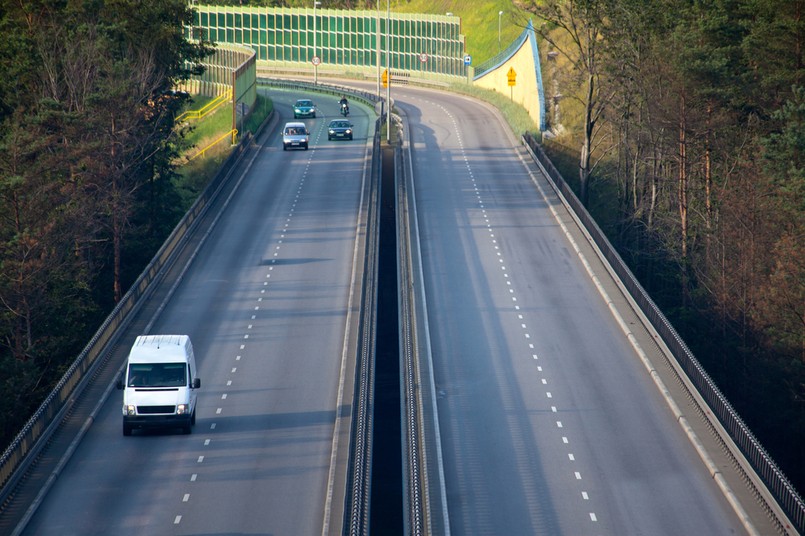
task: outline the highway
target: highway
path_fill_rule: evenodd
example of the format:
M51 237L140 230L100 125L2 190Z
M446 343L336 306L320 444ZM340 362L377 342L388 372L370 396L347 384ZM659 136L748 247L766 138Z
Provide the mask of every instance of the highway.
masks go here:
M280 122L258 142L266 142L240 179L241 184L149 332L154 333L187 333L193 342L202 383L196 428L190 437L177 432L136 432L130 437L122 437L121 391L112 392L90 430L29 524L24 534L39 535L271 534L276 535L321 534L331 524L332 502L338 530L343 500L332 492L345 469L334 463L349 445L337 444L336 417L340 404L350 404L338 390L354 374L347 346L348 327L355 321L354 304L357 239L363 232L359 225L375 118L372 111L353 103L350 118L358 130L354 141L327 141L326 123L338 114L338 98L310 95L320 106L317 119L301 119L311 128L310 150L283 151L278 132L285 120L293 120L291 105L299 95L272 91Z
M617 535L742 534L746 533L636 355L554 214L559 204L543 180L524 164L522 149L493 109L467 97L411 87L395 88L395 104L405 115L412 143L410 155L435 381L450 534L455 535ZM358 256L374 114L352 101L350 119L356 126L355 141L327 141L325 123L337 114L337 97L312 94L324 117L304 120L312 129L310 150L282 151L279 127L292 117L290 105L300 95L271 90L280 122L257 141L264 144L236 180L242 181L149 331L191 335L202 381L197 424L191 436L175 432L146 432L123 438L119 391L113 391L62 473L33 516L24 534L41 535L340 534L346 426L340 418L351 403L349 381L355 374L349 342L355 331Z
M395 102L408 116L417 212L440 428L450 529L453 535L740 534L744 530L662 398L589 276L550 208L559 205L544 180L529 173L501 119L489 107L463 97L398 87Z

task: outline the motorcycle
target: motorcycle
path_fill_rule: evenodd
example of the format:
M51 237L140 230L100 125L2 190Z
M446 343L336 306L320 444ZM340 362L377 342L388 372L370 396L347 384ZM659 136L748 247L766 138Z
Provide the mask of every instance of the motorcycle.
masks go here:
M341 114L345 117L347 117L349 113L349 107L347 103L341 103Z

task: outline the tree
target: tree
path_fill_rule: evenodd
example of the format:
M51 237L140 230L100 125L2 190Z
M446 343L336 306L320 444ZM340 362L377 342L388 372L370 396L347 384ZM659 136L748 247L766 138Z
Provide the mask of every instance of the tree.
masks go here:
M767 336L771 345L787 355L799 360L801 367L805 368L805 88L799 87L793 91L793 97L772 117L781 124L779 130L770 134L766 140L766 148L764 154L765 170L771 179L769 202L774 215L776 239L771 249L768 277L758 290L760 303L753 320ZM799 385L797 396L804 397L803 385Z
M567 60L580 78L580 83L584 88L581 100L584 110L582 129L583 138L579 159L579 199L586 205L588 201L589 182L592 174L591 160L600 129L599 121L610 97L602 91L602 41L605 31L606 0L547 0L543 2L535 2L518 6L523 9L532 12L542 19L543 23L535 28L536 32ZM568 44L563 37L569 38Z
M97 288L98 281L113 281L113 298L118 300L127 287L121 271L133 215L138 226L156 228L166 224L147 220L162 217L164 200L174 199L174 117L183 97L169 90L197 69L198 61L210 51L207 43L186 41L182 28L191 21L191 11L184 0L98 0L82 3L31 0L24 2L5 2L0 5L0 51L7 60L0 63L0 296L0 376L20 374L19 382L0 383L1 412L14 411L12 418L0 420L0 433L7 434L22 422L84 344L107 311L108 301ZM145 190L167 193L158 201L159 211L142 206L154 199Z

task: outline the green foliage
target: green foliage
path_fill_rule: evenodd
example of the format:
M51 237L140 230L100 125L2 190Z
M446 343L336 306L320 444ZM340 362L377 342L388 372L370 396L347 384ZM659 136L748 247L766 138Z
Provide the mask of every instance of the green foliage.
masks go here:
M801 377L805 366L805 314L805 88L795 87L790 99L772 117L780 126L765 139L764 168L770 179L770 185L768 199L775 214L775 219L780 222L772 251L775 262L770 266L769 279L764 287L765 293L757 314L759 327L768 337L771 346L781 353L789 355Z
M184 0L116 0L76 3L37 1L5 4L0 9L0 29L5 33L0 48L7 61L0 63L0 316L0 409L0 443L5 444L64 372L169 231L180 214L173 165L182 146L182 137L173 135L173 119L184 98L170 91L208 51L207 45L185 42L181 26L190 21L191 12Z

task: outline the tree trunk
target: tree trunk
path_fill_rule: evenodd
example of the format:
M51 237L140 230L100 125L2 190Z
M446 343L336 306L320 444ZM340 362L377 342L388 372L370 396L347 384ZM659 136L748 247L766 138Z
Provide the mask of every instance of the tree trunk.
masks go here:
M114 117L112 117L110 143L111 141L111 165L112 175L111 179L113 191L112 196L112 210L113 258L113 295L115 303L119 303L122 298L121 270L121 248L123 228L123 200L122 185L117 184L120 179L117 175L115 168L116 162L116 122Z
M592 118L593 112L593 97L595 89L595 84L594 75L588 73L587 84L587 95L585 105L584 139L581 151L579 168L580 176L579 194L581 203L586 206L588 201L588 195L590 171L590 166L592 138L594 123Z
M687 258L688 229L687 198L687 180L686 127L686 101L683 95L680 102L679 131L679 157L678 180L678 205L680 220L681 258L684 264Z

